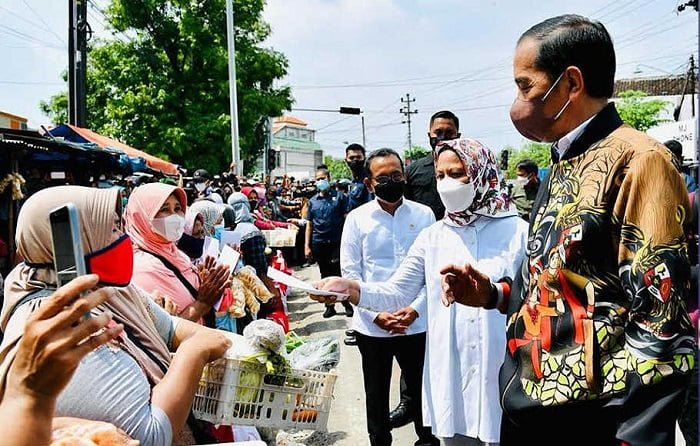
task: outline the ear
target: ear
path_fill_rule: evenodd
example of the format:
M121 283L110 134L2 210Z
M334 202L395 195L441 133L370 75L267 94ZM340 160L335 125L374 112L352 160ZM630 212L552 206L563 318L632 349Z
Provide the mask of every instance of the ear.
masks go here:
M566 70L566 74L565 76L569 86L569 97L572 101L578 99L581 95L585 94L585 84L582 72L578 67L573 66L569 66Z
M367 189L372 193L374 193L374 190L371 184L371 180L369 178L365 177L365 178L363 181L364 184Z

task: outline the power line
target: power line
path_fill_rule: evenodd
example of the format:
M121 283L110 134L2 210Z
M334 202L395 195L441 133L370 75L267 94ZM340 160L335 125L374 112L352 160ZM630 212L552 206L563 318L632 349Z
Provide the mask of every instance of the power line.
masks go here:
M59 40L62 44L67 45L67 43L65 39L54 31L43 18L42 14L37 13L26 0L22 0L23 4L40 20L43 25L43 29L51 34Z
M47 46L56 46L52 44L35 37L18 30L10 27L6 25L0 24L0 32L4 32L6 34L16 38L29 40L35 43L38 43Z

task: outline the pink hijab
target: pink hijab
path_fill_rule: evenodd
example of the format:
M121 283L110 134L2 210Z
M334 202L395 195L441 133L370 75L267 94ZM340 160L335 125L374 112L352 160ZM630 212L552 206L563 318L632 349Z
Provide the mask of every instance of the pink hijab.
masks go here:
M132 281L150 293L158 291L174 299L181 311L195 300L187 289L167 267L158 259L148 253L160 255L175 266L195 289L199 288L199 278L196 270L188 256L178 249L176 243L171 242L154 231L152 223L160 208L170 195L174 194L178 200L184 212L186 212L186 196L184 190L174 186L161 183L150 183L137 187L131 194L125 214L126 230L133 242L135 251L135 259L134 277Z

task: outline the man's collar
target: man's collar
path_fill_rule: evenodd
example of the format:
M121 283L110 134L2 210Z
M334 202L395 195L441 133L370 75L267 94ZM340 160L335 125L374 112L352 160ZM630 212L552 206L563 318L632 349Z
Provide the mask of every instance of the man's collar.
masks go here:
M564 155L571 145L583 132L588 124L594 119L596 115L593 115L563 137L561 138L553 144L553 148L558 152L560 158Z
M557 143L552 146L551 153L553 163L557 163L561 160L571 159L585 152L594 143L606 137L616 129L623 123L617 111L613 102L610 102L586 124L577 137L570 141L570 145L561 157L556 149Z

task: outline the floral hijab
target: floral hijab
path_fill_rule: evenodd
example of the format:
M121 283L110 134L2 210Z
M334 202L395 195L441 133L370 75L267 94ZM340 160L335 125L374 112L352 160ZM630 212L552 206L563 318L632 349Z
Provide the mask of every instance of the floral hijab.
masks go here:
M516 207L511 201L506 182L501 175L497 165L495 155L484 145L474 139L465 138L443 141L437 147L435 151L435 164L440 154L448 149L455 152L464 165L467 175L474 184L475 193L474 200L465 210L458 212L446 212L444 220L448 225L461 227L470 224L480 216L495 218L500 218L517 215Z

